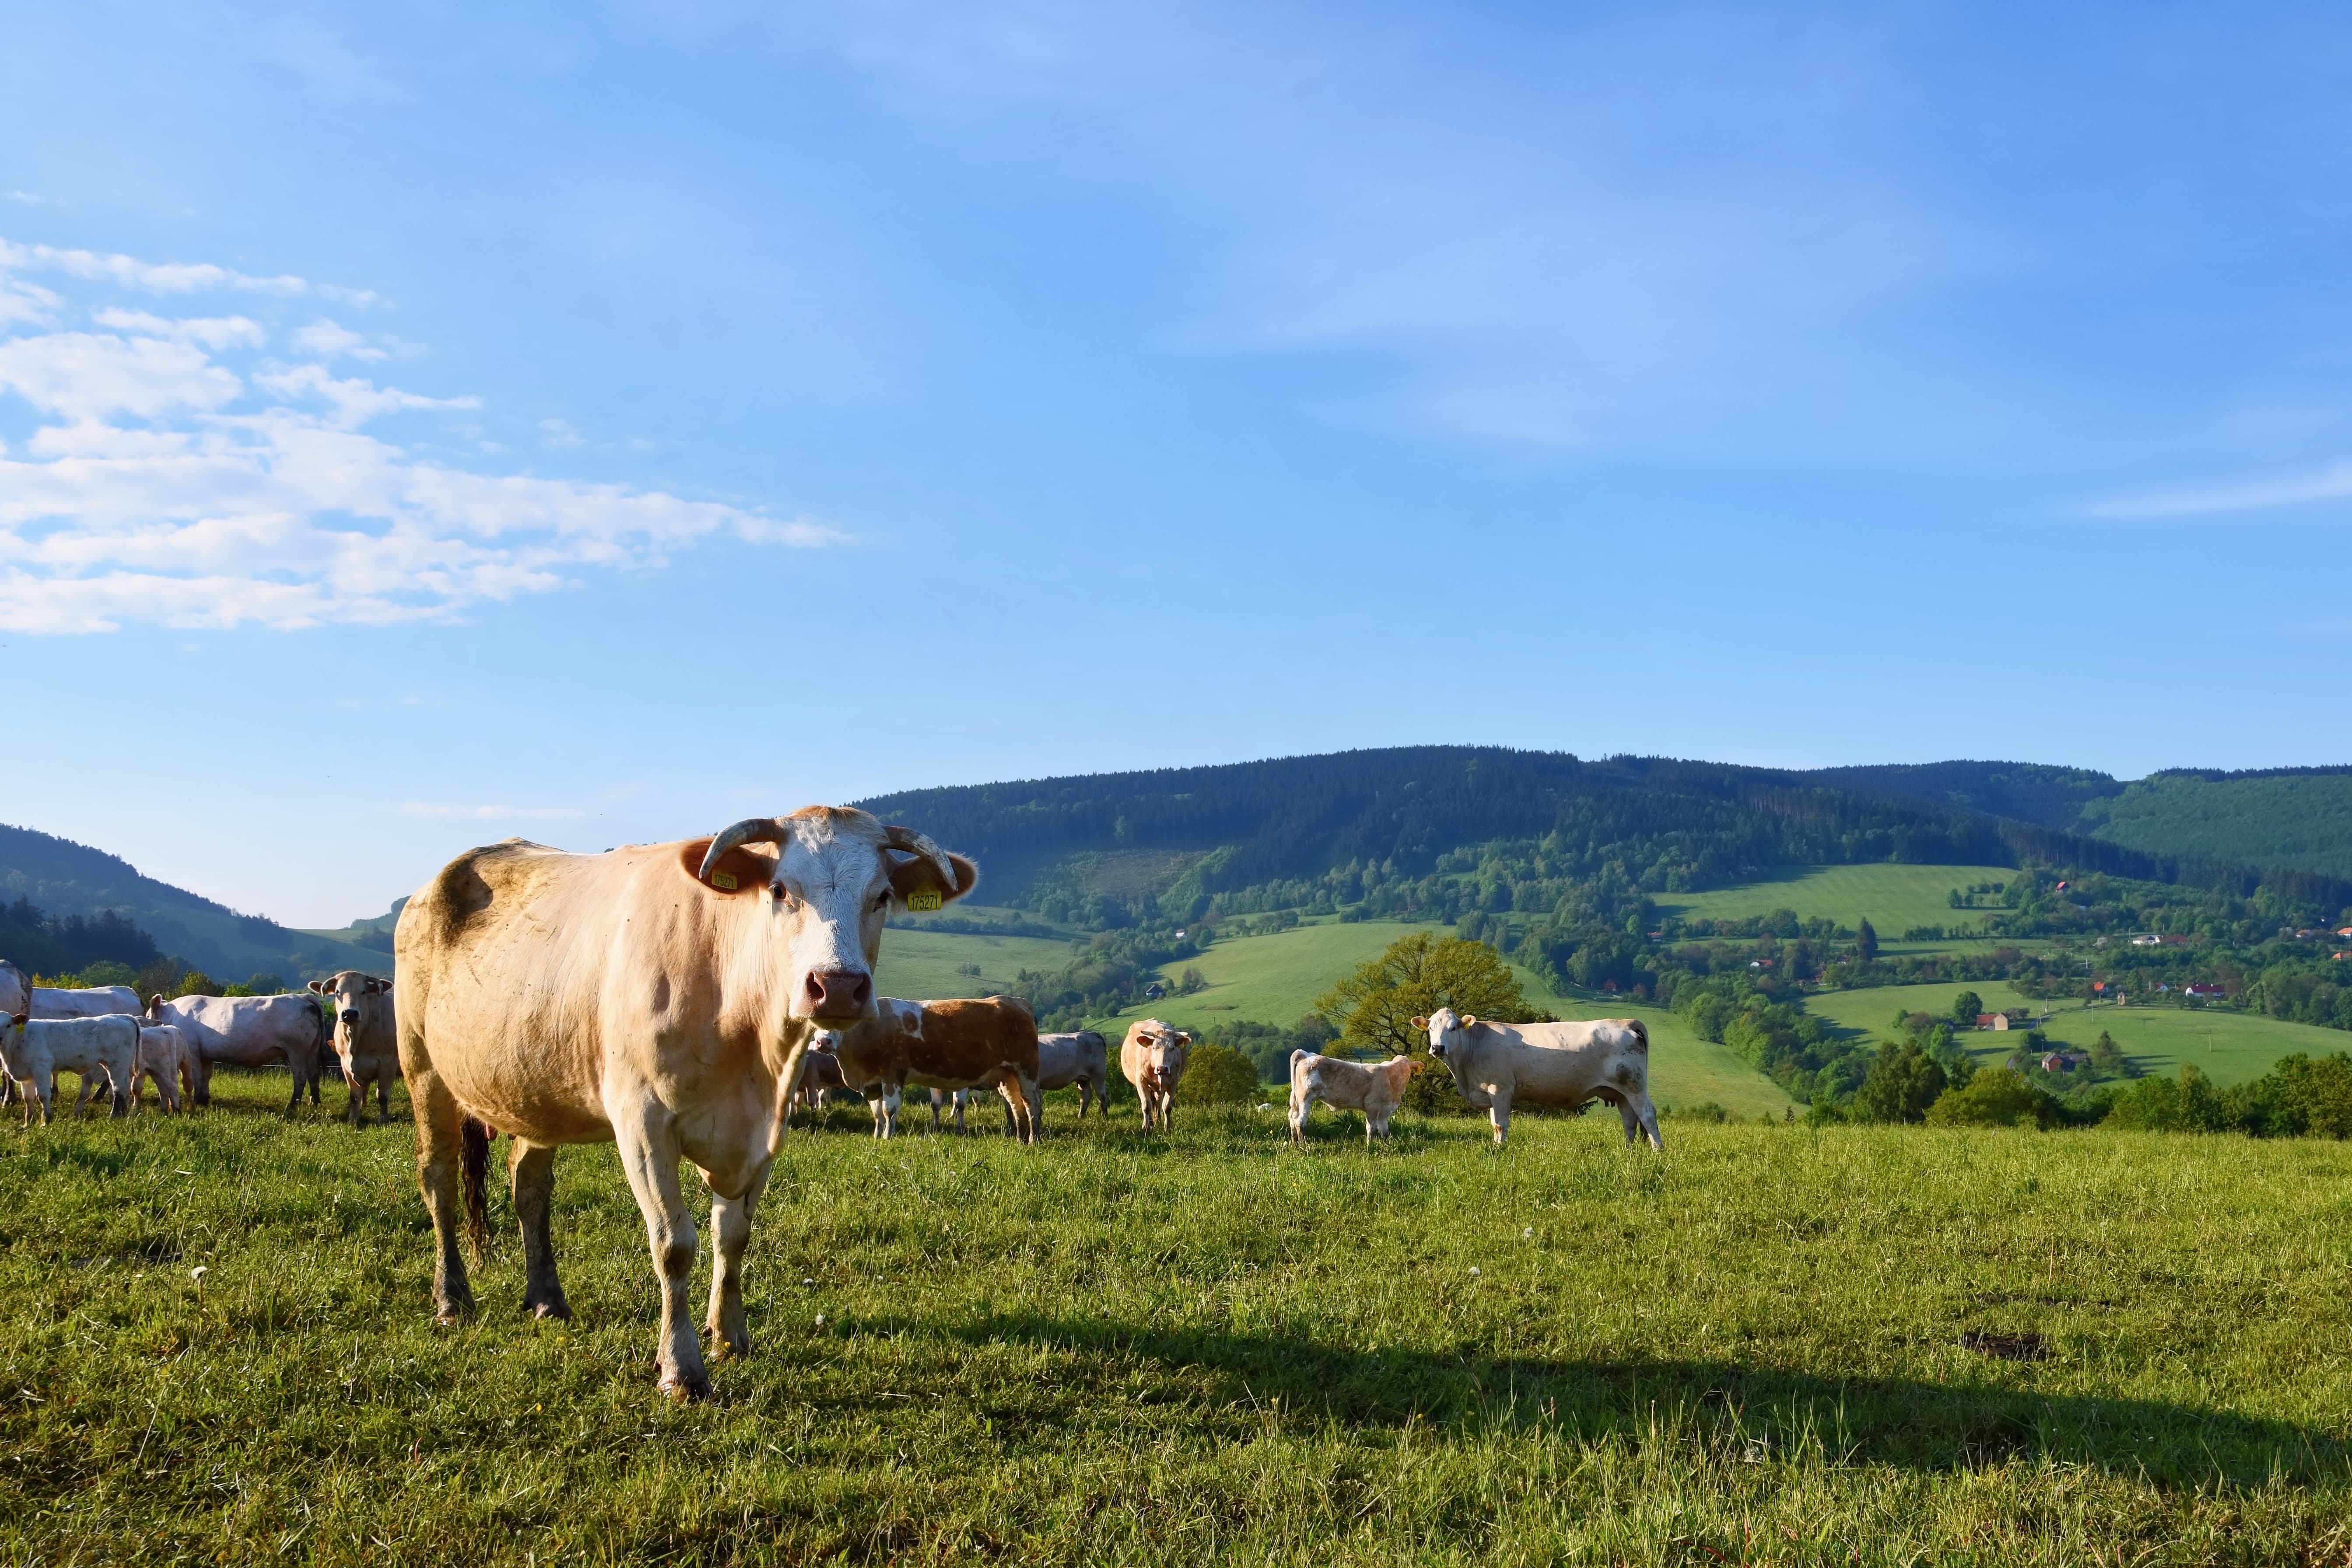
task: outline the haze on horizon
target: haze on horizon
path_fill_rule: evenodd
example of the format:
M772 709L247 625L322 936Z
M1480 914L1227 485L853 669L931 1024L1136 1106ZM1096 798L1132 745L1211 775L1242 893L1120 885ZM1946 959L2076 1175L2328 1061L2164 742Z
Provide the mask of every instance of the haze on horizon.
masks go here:
M2223 14L2103 5L2026 16L1942 4L1866 16L1826 6L912 4L131 7L102 1L21 16L0 61L0 687L15 723L0 818L121 853L149 874L299 926L377 912L461 847L514 833L583 848L699 832L736 816L919 786L1444 741L1803 766L1991 755L2109 770L2347 762L2352 320L2344 304L2352 17L2316 5Z

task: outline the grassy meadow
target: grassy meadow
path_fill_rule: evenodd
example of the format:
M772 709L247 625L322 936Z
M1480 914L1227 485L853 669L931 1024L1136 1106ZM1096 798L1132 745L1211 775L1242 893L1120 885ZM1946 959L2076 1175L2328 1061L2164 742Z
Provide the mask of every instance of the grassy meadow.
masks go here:
M2053 1046L2086 1050L2104 1029L2143 1071L2168 1074L2191 1062L2220 1084L2230 1085L2260 1077L2282 1056L2299 1051L2317 1058L2352 1049L2352 1034L2220 1009L2059 1001L2043 1026ZM2031 1005L2038 1017L2043 1004L2024 998L2003 982L1981 982L1851 990L1808 996L1808 1011L1875 1037L1884 1037L1898 1008L1943 1016L1961 990L1976 990L1990 1009ZM1981 1057L2006 1057L2016 1048L2016 1039L2006 1034L1985 1033L1963 1037Z
M1660 910L1689 919L1747 919L1786 907L1803 918L1826 917L1850 928L1866 917L1884 941L1897 939L1905 929L1925 925L1978 925L1986 911L1950 909L1947 899L1951 889L1983 882L2010 880L2018 874L2013 868L1900 864L1865 864L1790 868L1786 874L1735 887L1701 892L1658 895Z
M1057 1117L1046 1143L795 1131L782 1152L749 1254L753 1358L717 1366L711 1402L677 1407L652 1388L654 1285L639 1217L609 1149L569 1150L559 1162L557 1237L575 1321L521 1318L520 1247L509 1233L476 1278L480 1320L437 1329L427 1311L429 1237L412 1178L413 1131L280 1116L280 1079L224 1073L213 1112L0 1131L0 1537L10 1563L2296 1563L2341 1560L2352 1543L2351 1145L2179 1136L1670 1124L1664 1155L1623 1151L1612 1116L1523 1121L1498 1152L1473 1121L1405 1121L1393 1146L1366 1152L1355 1119L1318 1113L1308 1151L1287 1150L1273 1114L1181 1112L1172 1140Z

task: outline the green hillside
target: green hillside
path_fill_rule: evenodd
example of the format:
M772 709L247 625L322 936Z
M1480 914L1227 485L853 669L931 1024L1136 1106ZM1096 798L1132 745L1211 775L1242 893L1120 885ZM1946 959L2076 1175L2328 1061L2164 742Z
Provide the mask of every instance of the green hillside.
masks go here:
M2083 825L2102 840L2156 853L2271 868L2297 868L2352 879L2352 771L2315 771L2287 773L2214 776L2189 773L2158 773L2085 807Z
M1874 864L1788 868L1773 877L1735 887L1697 893L1663 895L1656 900L1661 912L1684 918L1747 919L1786 907L1803 918L1825 917L1850 928L1866 917L1883 939L1892 939L1906 929L1927 925L1974 924L1979 915L1948 908L1949 890L1984 881L2001 881L2016 873L2000 867Z
M2298 1052L2317 1057L2352 1049L2352 1034L2216 1008L2182 1008L2162 1005L2122 1005L2057 1003L2043 1027L2053 1047L2085 1050L2105 1030L2142 1071L2169 1074L2190 1063L2224 1086L2259 1078L2284 1056ZM2028 1005L2039 1016L2042 1004L2032 1002L2000 982L1856 989L1809 998L1810 1011L1874 1038L1883 1037L1898 1009L1945 1015L1961 990L1975 990L1991 1010ZM2018 1048L2011 1035L1988 1032L1962 1038L1981 1058L1998 1059Z
M0 901L25 899L52 915L92 916L110 911L129 919L151 936L159 948L223 980L236 981L252 974L275 973L292 983L346 967L383 970L390 955L325 936L290 930L261 917L246 915L182 889L145 877L121 858L62 838L26 828L0 826Z

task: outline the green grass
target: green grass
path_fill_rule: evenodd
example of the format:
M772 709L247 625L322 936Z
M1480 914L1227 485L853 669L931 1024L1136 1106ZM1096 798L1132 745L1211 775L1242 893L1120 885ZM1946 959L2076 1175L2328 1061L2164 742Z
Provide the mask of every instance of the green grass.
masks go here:
M2317 1057L2352 1049L2352 1034L2211 1008L2096 1005L2057 1001L2046 1029L2052 1043L2085 1050L2104 1029L2142 1070L2169 1074L2192 1062L2220 1084L2229 1085L2259 1077L2282 1057L2296 1051ZM1810 1012L1882 1038L1899 1007L1943 1016L1960 990L1974 989L1990 1010L2025 1005L2039 1014L2043 1004L2023 998L2004 983L1982 982L1851 990L1808 997ZM2010 1035L1985 1033L1966 1038L1981 1057L2005 1057L2018 1047Z
M1374 957L1412 929L1443 930L1383 921L1348 922L1308 923L1286 931L1220 941L1188 963L1164 966L1171 982L1187 966L1199 968L1209 984L1205 990L1189 996L1173 995L1095 1022L1098 1028L1147 1016L1158 1016L1186 1029L1234 1018L1289 1026L1312 1010L1316 997L1356 966ZM1531 999L1540 995L1540 987L1530 989Z
M1010 989L1021 969L1057 971L1072 961L1069 942L1045 938L986 936L894 929L887 933L876 973L877 994L920 1000L992 994ZM965 964L977 964L982 972L977 978L961 972Z
M1644 1022L1651 1038L1649 1090L1654 1102L1679 1111L1712 1101L1745 1121L1761 1116L1780 1117L1796 1104L1780 1087L1724 1046L1704 1039L1669 1009L1610 1001L1596 1002L1538 996L1536 1004L1564 1019L1636 1016Z
M652 1388L654 1288L640 1221L609 1149L572 1149L559 1162L557 1236L575 1322L521 1318L520 1248L509 1237L476 1277L481 1320L445 1331L427 1313L429 1249L406 1125L362 1131L275 1111L282 1079L226 1075L214 1112L0 1132L0 1538L11 1563L2334 1563L2351 1542L2352 1146L2150 1135L1670 1125L1664 1156L1622 1150L1613 1117L1521 1121L1499 1153L1475 1121L1407 1122L1394 1146L1366 1152L1344 1119L1318 1114L1308 1152L1286 1150L1275 1116L1181 1111L1172 1142L1095 1124L1024 1151L1006 1142L794 1133L782 1152L749 1253L753 1359L718 1366L709 1404L673 1407ZM2012 1361L1967 1347L2033 1345L2048 1359Z
M1782 876L1738 887L1703 892L1663 895L1656 900L1662 910L1685 918L1743 919L1787 907L1802 918L1827 917L1851 928L1862 918L1868 918L1883 940L1897 938L1904 930L1921 925L1978 925L1985 917L1984 910L1958 910L1948 907L1949 890L1985 881L2008 881L2019 873L2006 868L1870 864L1794 868Z

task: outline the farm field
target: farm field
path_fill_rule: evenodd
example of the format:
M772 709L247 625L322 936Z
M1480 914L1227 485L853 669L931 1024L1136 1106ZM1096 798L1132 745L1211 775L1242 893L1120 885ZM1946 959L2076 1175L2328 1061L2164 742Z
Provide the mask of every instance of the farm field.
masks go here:
M1796 868L1783 877L1705 892L1659 895L1660 909L1686 918L1743 919L1782 908L1791 909L1801 918L1827 917L1851 928L1861 918L1868 918L1884 942L1898 938L1904 930L1919 925L1978 924L1988 911L1952 910L1946 901L1950 889L1985 881L2005 881L2018 874L2011 868L1870 864Z
M1090 1123L1027 1151L1003 1141L796 1132L784 1143L749 1254L753 1358L716 1367L713 1401L672 1406L652 1389L653 1285L638 1215L609 1149L571 1149L559 1160L556 1234L575 1321L525 1320L513 1224L477 1280L479 1321L439 1330L427 1311L429 1247L405 1124L355 1132L309 1112L285 1120L276 1077L225 1075L214 1112L2 1133L0 1534L12 1562L2334 1562L2352 1542L2352 1316L2339 1286L2352 1256L2352 1145L2147 1135L1670 1124L1664 1155L1622 1150L1612 1117L1525 1121L1497 1152L1476 1121L1402 1121L1395 1145L1367 1152L1333 1116L1296 1153L1272 1114L1182 1112L1171 1141Z
M1663 1108L1683 1110L1712 1101L1739 1119L1752 1121L1760 1116L1780 1117L1797 1105L1780 1088L1727 1047L1699 1037L1671 1009L1619 1003L1542 996L1530 993L1537 1005L1565 1019L1632 1016L1641 1018L1651 1035L1650 1090L1653 1100Z
M894 928L887 932L876 970L876 994L911 999L926 999L991 994L1010 988L1020 969L1057 970L1071 962L1071 945L1064 940L953 933ZM978 964L982 973L976 977L961 973L962 964Z
M2045 1027L2052 1043L2085 1050L2104 1029L2143 1070L2168 1074L2191 1062L2221 1085L2259 1078L2281 1057L2298 1051L2316 1057L2352 1049L2352 1033L2213 1009L2183 1009L2159 1005L2126 1006L2057 1002ZM1976 989L1990 1008L2042 1005L2022 998L2002 982L1850 990L1808 997L1809 1011L1881 1038L1898 1007L1942 1016L1961 989ZM2010 1036L1986 1033L1968 1041L1980 1058L2005 1057L2017 1047Z

